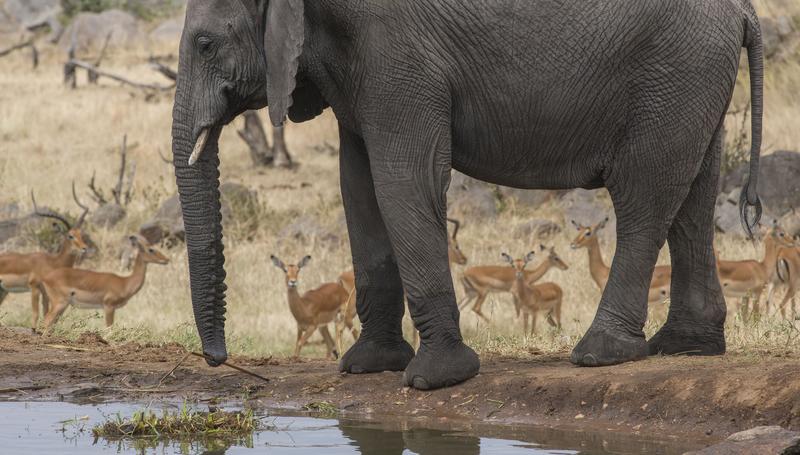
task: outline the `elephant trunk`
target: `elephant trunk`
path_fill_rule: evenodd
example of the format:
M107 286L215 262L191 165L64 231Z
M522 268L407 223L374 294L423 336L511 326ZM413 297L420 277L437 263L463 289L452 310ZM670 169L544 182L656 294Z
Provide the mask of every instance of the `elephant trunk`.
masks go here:
M221 127L212 127L206 135L203 154L193 165L188 164L200 131L191 96L192 92L190 80L183 68L179 71L173 115L173 159L185 227L190 277L191 295L194 315L207 363L212 366L218 366L227 360L224 326L225 318L225 277L220 204L218 143Z

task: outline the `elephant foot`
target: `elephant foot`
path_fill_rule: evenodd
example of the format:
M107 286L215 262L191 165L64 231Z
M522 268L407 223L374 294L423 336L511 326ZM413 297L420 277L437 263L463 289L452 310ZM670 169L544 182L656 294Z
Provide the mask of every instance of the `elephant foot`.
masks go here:
M666 323L648 342L649 355L696 355L707 356L724 354L726 350L726 344L724 336L724 330L722 326L700 326L690 323L681 322L677 323Z
M648 350L644 334L633 336L619 329L612 329L593 325L573 350L570 359L573 364L580 366L591 367L613 365L647 358Z
M478 355L460 340L446 347L423 343L416 355L411 361L405 370L402 384L421 390L428 390L451 386L460 383L477 375L480 365Z
M339 370L346 373L357 374L372 373L386 371L403 371L414 356L414 349L403 339L394 342L386 341L370 341L361 337L343 356L339 365Z

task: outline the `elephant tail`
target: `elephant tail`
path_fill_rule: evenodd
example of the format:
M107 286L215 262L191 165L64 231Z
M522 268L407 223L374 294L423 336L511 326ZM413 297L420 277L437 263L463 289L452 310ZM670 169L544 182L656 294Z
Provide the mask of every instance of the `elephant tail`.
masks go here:
M762 36L757 14L749 0L745 0L745 33L743 45L747 50L751 93L751 136L750 169L748 179L741 192L739 204L741 222L748 237L752 238L754 229L760 220L763 211L761 201L757 193L757 186L762 138L763 98L763 82L764 76Z

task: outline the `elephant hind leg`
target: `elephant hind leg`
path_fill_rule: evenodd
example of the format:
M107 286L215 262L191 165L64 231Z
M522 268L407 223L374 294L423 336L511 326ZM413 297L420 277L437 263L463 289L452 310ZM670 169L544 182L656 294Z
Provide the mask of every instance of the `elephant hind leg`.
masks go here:
M669 227L687 196L704 156L709 139L702 140L702 131L696 127L679 127L675 121L671 125L650 123L640 125L627 132L628 144L612 157L605 170L605 184L611 196L617 218L617 244L608 280L594 319L589 329L573 350L570 361L580 366L603 366L647 358L648 350L643 328L647 318L649 290L658 255L666 240ZM679 135L669 135L669 130L681 128L687 133ZM685 121L676 113L675 118Z
M717 133L705 157L699 172L669 231L668 240L672 261L671 300L666 324L648 342L650 355L665 354L714 355L723 354L726 348L723 328L727 309L716 269L713 247L714 229L714 214L722 141L721 135ZM757 304L758 295L754 297L754 309Z

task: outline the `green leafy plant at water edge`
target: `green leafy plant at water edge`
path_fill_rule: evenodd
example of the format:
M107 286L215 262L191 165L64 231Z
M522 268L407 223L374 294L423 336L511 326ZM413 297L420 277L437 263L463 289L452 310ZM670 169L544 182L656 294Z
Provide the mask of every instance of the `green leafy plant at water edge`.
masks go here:
M319 402L312 402L305 405L304 408L306 410L318 413L321 417L334 417L338 415L339 411L336 406L329 402L325 401L321 401Z
M196 411L185 404L180 411L173 412L165 410L159 415L152 411L147 409L135 412L129 419L118 414L92 429L92 433L95 439L103 438L110 440L145 438L179 440L234 439L251 436L255 431L261 429L261 423L251 410L232 412L218 410L207 412Z

